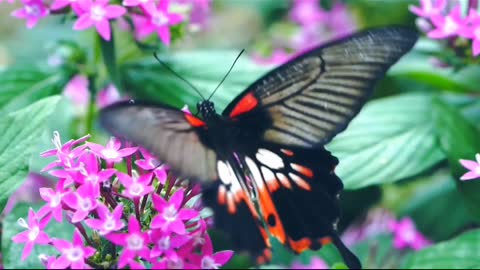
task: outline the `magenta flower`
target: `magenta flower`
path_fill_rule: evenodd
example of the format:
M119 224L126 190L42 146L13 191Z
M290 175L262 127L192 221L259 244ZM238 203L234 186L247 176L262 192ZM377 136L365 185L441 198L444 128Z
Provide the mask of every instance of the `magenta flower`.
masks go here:
M132 267L138 267L139 263L135 263L135 258L138 256L145 259L150 259L148 246L149 242L147 233L141 232L141 227L137 219L133 216L129 217L128 229L128 233L111 233L105 236L108 240L117 245L124 247L123 251L119 258L118 263L118 267L122 268L129 264Z
M312 257L311 260L310 264L308 264L306 265L299 262L295 262L291 265L290 269L329 269L328 265L320 258L316 257Z
M183 21L183 17L179 14L175 13L171 13L168 11L170 2L169 0L160 1L158 8L156 7L154 3L145 4L144 8L147 12L146 17L136 16L134 19L136 26L137 39L142 39L146 37L155 32L157 33L162 42L168 46L171 40L170 33L170 26L178 24Z
M75 146L84 142L91 137L87 135L76 140L70 140L62 145L60 136L58 131L54 131L54 135L52 141L56 148L54 149L45 151L40 155L43 157L57 156L58 160L51 163L42 169L42 172L50 170L53 168L58 167L73 168L74 164L73 160L79 156L84 153L85 145Z
M22 253L21 259L24 260L29 256L35 244L44 245L49 244L50 240L48 235L43 231L49 221L48 216L42 219L42 215L36 214L30 207L28 215L28 219L27 223L23 218L18 218L18 224L22 227L26 228L27 230L16 235L11 238L14 243L26 243ZM41 219L41 221L38 220Z
M219 269L219 267L223 265L229 261L233 255L233 251L224 251L213 253L213 248L211 240L207 233L205 236L205 242L201 250L201 254L192 254L190 259L192 263L196 265L202 269Z
M143 159L140 159L135 161L136 165L145 170L152 170L158 167L161 163L152 155L145 149L141 148L139 148L139 150L142 155Z
M398 222L394 221L391 222L390 227L394 235L394 247L398 249L404 249L409 247L415 250L419 250L432 244L428 239L427 239L417 230L415 225L412 219L408 217L402 219Z
M100 186L100 184L108 180L115 174L116 170L114 169L106 169L100 170L99 163L97 158L94 154L90 153L86 153L79 158L80 167L78 173L74 179L76 183L83 184L89 184L98 189Z
M154 190L153 186L151 185L153 174L151 173L144 174L137 178L135 177L131 177L128 175L117 171L117 176L119 180L126 189L121 193L125 196L133 200L135 199L137 200L142 197L150 193Z
M428 32L428 37L435 39L441 39L454 36L459 34L460 29L466 25L467 20L462 17L461 11L461 7L458 6L452 10L447 16L437 15L432 16L431 19L432 22L435 27L432 31Z
M69 189L65 189L65 179L61 179L57 182L56 191L51 188L40 188L39 190L40 196L48 203L42 208L45 208L44 211L51 212L53 217L59 222L62 222L62 201L65 195L69 194L72 191Z
M287 53L285 50L281 49L275 49L271 55L270 57L264 57L257 54L253 54L253 59L257 64L264 65L279 65L284 63L289 60L292 56L292 55Z
M85 263L85 259L89 258L95 254L95 249L91 247L85 247L80 232L76 229L73 236L73 244L65 240L58 239L54 239L53 242L54 247L60 251L61 253L60 257L50 264L53 269L65 269L70 266L73 269L83 269L87 266Z
M159 230L154 230L151 237L154 244L154 246L151 252L150 256L153 258L159 257L163 255L167 258L171 260L175 260L178 256L176 250L187 243L192 237L185 235L175 235L171 234L165 235L163 231Z
M114 210L111 214L109 210L105 205L100 203L96 209L98 215L101 219L89 219L84 222L93 229L99 231L100 235L104 235L122 229L125 225L121 219L123 212L123 205L119 204Z
M466 160L461 159L460 161L461 165L470 171L466 173L459 179L464 180L470 180L478 178L480 178L480 154L476 154L475 157L476 157L476 161Z
M109 20L111 20L123 16L126 12L126 8L116 5L109 5L107 0L84 0L79 2L80 7L84 12L79 17L73 27L74 30L83 30L95 26L97 31L105 40L109 41L111 37L111 29Z
M296 22L302 25L316 24L323 21L326 17L326 12L320 8L319 1L317 0L294 0L293 5L290 11L289 15L292 21Z
M51 10L59 10L67 7L70 6L74 12L78 15L80 15L84 12L82 8L80 7L79 2L83 1L81 0L54 0L54 2L50 5Z
M184 196L184 189L178 189L171 197L168 202L163 198L157 195L158 194L153 194L152 199L155 209L160 213L154 217L151 223L151 228L160 228L162 231L167 232L173 231L174 232L181 235L187 233L184 222L190 220L199 216L198 212L192 209L181 208Z
M153 3L155 2L152 0L123 0L122 5L125 6L130 7L141 6L145 8L148 8L148 5L146 4Z
M77 115L84 115L87 111L90 100L89 82L87 77L83 75L76 75L68 82L63 91L63 95L68 98L73 105L74 105L75 111Z
M49 11L46 5L40 0L24 0L23 2L24 6L23 7L12 12L11 15L17 18L26 20L26 26L30 29L34 27L38 23L41 18L48 17Z
M95 209L99 204L97 200L96 200L100 195L93 185L88 184L84 184L77 189L76 192L70 193L64 197L63 202L76 211L74 213L72 218L72 222L75 223L84 220L88 216L89 212Z
M421 5L420 7L414 6L409 6L410 11L418 16L426 18L430 18L437 15L442 15L441 12L446 8L447 2L446 0L420 0Z
M98 108L103 108L109 105L121 100L122 99L120 94L118 90L113 84L109 84L109 85L100 91L98 93L96 97L96 104Z
M104 159L108 162L116 163L121 162L123 157L129 156L136 152L138 148L136 147L132 147L120 149L121 147L121 141L113 137L109 141L105 147L101 145L93 143L88 142L87 145L92 151L95 154L99 157Z

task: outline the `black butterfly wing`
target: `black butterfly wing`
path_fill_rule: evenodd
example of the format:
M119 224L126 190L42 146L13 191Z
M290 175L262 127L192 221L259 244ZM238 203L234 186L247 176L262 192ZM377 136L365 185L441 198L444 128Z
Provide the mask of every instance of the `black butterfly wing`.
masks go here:
M417 33L406 28L398 27L387 27L361 32L326 44L298 57L275 69L254 83L231 103L227 107L223 112L224 116L235 118L254 118L258 116L253 111L260 110L271 118L272 124L263 131L262 138L266 141L279 144L303 147L321 146L330 141L336 134L345 129L349 122L358 112L372 92L375 84L398 59L412 48L418 37Z

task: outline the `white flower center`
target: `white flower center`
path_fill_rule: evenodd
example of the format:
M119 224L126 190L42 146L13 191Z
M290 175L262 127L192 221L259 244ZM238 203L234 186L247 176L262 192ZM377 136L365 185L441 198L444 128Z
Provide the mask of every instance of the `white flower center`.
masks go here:
M168 23L168 19L165 15L165 14L161 12L158 12L153 15L152 16L152 23L157 26L162 26Z
M177 210L174 205L170 205L164 210L163 215L164 219L168 222L172 222L176 220L177 218Z
M143 247L144 243L143 238L136 234L132 234L134 235L130 235L127 239L127 246L129 250L141 250Z
M139 2L143 3L147 3L151 0L140 0Z
M456 32L458 28L458 24L450 17L446 17L444 27L444 29L443 29L446 34L452 34Z
M79 201L79 205L81 209L82 210L87 211L91 209L92 205L91 201L88 199L82 200L84 199L79 198L80 202Z
M40 16L41 10L39 5L37 4L30 4L25 6L25 12L26 12L28 16L35 17L36 17Z
M38 226L36 226L34 227L29 230L28 237L29 241L34 241L38 236L40 232L40 230Z
M168 236L164 237L160 238L160 239L157 243L160 249L164 251L166 251L170 249L170 238L171 237Z
M97 5L98 6L93 6L90 11L90 15L91 19L95 21L99 21L103 20L106 14L106 10L102 7Z
M474 171L476 174L480 176L480 166L477 166Z
M403 239L408 243L413 243L415 239L415 234L414 230L407 230L403 232L402 233Z
M54 208L58 206L61 202L62 197L61 194L57 193L53 196L52 197L50 203L50 207Z
M101 154L107 159L115 159L119 157L119 152L114 149L108 148L101 150Z
M71 262L76 262L82 260L83 260L84 253L82 249L78 247L72 247L74 248L68 249L65 253L66 255L68 260Z
M135 196L140 196L144 189L143 185L142 185L138 183L135 183L130 186L129 191L130 195Z
M170 260L168 262L168 268L171 269L182 269L184 268L184 264L183 264L182 260L181 260L177 258L176 259Z
M115 227L115 220L114 220L109 217L105 223L103 225L104 230L108 231L112 231Z
M219 269L220 265L221 264L217 264L212 257L208 256L206 256L202 258L201 264L201 268L204 269Z
M474 31L475 38L480 40L480 27L477 27Z

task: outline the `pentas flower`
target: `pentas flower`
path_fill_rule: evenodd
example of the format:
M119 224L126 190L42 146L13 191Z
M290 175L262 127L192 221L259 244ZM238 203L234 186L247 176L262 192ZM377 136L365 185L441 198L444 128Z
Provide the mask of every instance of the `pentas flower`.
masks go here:
M180 181L175 177L166 177L168 170L154 165L161 164L143 148L129 147L114 138L104 146L87 141L88 136L62 144L59 133L55 131L53 142L56 148L42 153L46 158L55 157L55 161L47 165L44 171L55 177L59 178L55 188L45 187L40 189L40 195L46 202L37 214L30 209L28 222L20 218L19 224L27 230L13 237L12 242L26 244L21 258L26 259L35 245L50 244L57 248L58 254L51 256L42 255L38 257L48 269L64 268L80 269L101 267L108 268L144 268L149 264L156 269L216 267L222 266L231 257L222 252L213 252L210 240L206 241L208 224L199 214L204 206L196 201L200 192L200 185L193 185L185 181ZM50 221L63 222L63 226L75 226L73 242L52 238L43 231ZM120 253L119 258L112 251ZM206 254L199 254L203 249ZM137 163L144 165L142 169ZM125 221L128 217L128 227Z
M69 7L71 7L74 12L78 15L80 15L84 12L79 3L83 0L54 0L50 7L51 10L58 10L63 9Z
M27 223L22 217L18 221L19 225L27 230L16 235L11 239L15 243L26 243L22 253L21 259L24 260L29 256L35 244L44 245L49 244L50 240L49 236L43 231L48 223L50 218L43 218L43 214L35 213L30 207L28 215L28 219Z
M39 21L41 19L49 15L49 11L48 7L44 4L42 0L24 0L23 2L24 6L23 7L12 12L11 15L17 18L26 20L26 24L27 28L33 28Z
M87 111L90 100L89 82L87 77L83 75L76 75L68 82L63 91L63 95L68 98L73 105L75 109L75 113L78 115L84 115Z
M98 108L103 108L109 105L121 100L122 98L118 90L113 84L109 84L108 86L103 89L99 91L95 99L96 100L96 104Z
M441 14L446 7L447 3L447 0L420 0L420 7L415 6L411 5L409 7L410 11L418 16L426 18L431 18L432 16L441 15Z
M399 221L395 221L391 222L390 227L394 235L394 248L400 249L411 248L415 250L419 250L431 245L431 242L426 238L417 230L415 225L412 219L407 216Z
M312 257L310 263L308 264L304 264L297 261L294 262L290 267L290 269L329 269L328 265L320 258L316 257Z
M316 0L294 0L292 8L289 13L289 17L290 17L292 21L296 22L302 25L308 25L315 24L321 22L325 18L326 14L324 10L320 8L320 3Z
M79 2L79 8L83 11L76 22L73 27L74 30L83 30L94 26L99 34L106 40L110 40L111 36L111 29L109 21L110 20L120 17L126 13L126 8L116 5L109 5L107 0L84 0Z
M355 223L350 226L345 230L341 236L341 238L345 245L352 246L366 239L372 238L381 234L389 234L392 232L391 228L391 224L395 222L395 218L392 212L386 209L380 208L370 210L367 214L365 219L361 222Z
M461 8L462 7L458 6L452 10L447 16L437 15L431 16L431 20L435 28L428 33L428 37L436 39L441 39L458 35L461 28L465 27L467 22L462 16L461 12Z
M462 175L460 179L465 181L467 180L471 180L475 179L480 178L480 154L475 154L476 161L469 160L465 160L461 159L460 162L462 166L469 170L469 172L468 172L463 175Z

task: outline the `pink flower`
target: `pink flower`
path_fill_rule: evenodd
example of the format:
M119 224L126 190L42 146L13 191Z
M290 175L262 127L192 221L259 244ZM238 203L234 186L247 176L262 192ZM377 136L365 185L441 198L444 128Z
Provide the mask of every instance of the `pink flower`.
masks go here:
M175 260L178 256L175 250L184 245L192 238L186 235L180 235L166 234L160 230L154 230L152 234L152 242L155 244L152 250L150 255L153 259L164 255L167 259Z
M178 24L183 21L183 17L179 14L175 13L171 13L168 11L170 2L168 0L160 1L158 8L152 3L146 4L144 7L147 12L146 17L138 16L134 17L136 28L136 35L138 39L142 39L146 37L155 32L157 33L162 42L168 46L171 40L170 31L170 26Z
M26 178L23 184L10 196L2 214L6 216L19 202L24 202L33 204L41 201L41 196L37 192L40 187L44 187L53 186L53 182L39 174L35 173L29 173Z
M432 31L428 32L428 37L435 39L441 39L451 37L459 34L460 29L466 25L467 21L466 19L462 18L461 7L457 6L446 16L439 15L435 15L431 17L432 22L435 27Z
M139 199L144 196L150 193L154 190L153 186L151 185L153 173L149 173L142 175L138 178L134 177L130 177L129 175L119 172L117 172L117 176L120 182L125 186L125 190L121 193L125 196L131 199Z
M42 220L42 215L36 214L30 207L28 215L28 223L22 218L18 219L18 224L23 227L27 229L27 231L22 232L12 237L12 241L15 243L26 243L22 253L21 259L24 260L29 256L35 244L43 245L47 245L50 241L48 236L43 230L49 222L50 218L43 218ZM38 220L41 219L41 221Z
M152 199L155 209L160 213L152 219L151 228L160 228L162 231L167 232L173 231L174 232L181 235L187 233L185 227L184 220L189 220L198 217L199 213L193 209L189 209L181 208L184 196L184 189L178 189L171 197L168 202L163 198L157 195L158 194L153 194Z
M89 152L83 155L79 159L80 167L77 173L74 178L75 182L82 184L88 184L92 185L95 189L99 190L100 184L108 180L115 174L116 170L114 169L104 169L100 170L99 163L97 157L93 154Z
M57 156L58 160L51 163L42 169L42 172L50 170L53 168L58 166L68 168L72 168L74 165L73 159L80 156L83 153L86 146L82 145L75 147L77 145L84 142L91 137L87 135L76 140L70 140L62 145L60 136L57 130L53 132L54 135L52 141L56 148L41 153L41 156L44 157Z
M194 263L198 267L202 269L219 269L219 267L225 264L230 260L233 255L233 251L224 251L213 253L213 248L211 240L207 233L205 236L205 242L201 249L200 255L192 254L190 259L192 263Z
M292 21L296 22L302 25L306 25L315 24L320 22L326 19L326 13L320 8L320 4L318 0L294 0L292 9L290 11L289 15Z
M147 4L155 2L152 0L123 0L122 5L129 7L133 7L137 6L148 7Z
M17 18L24 19L26 20L26 26L30 29L34 27L38 22L42 18L48 16L49 11L46 5L40 0L23 0L24 5L23 7L12 12L11 15Z
M263 57L257 54L253 54L253 59L257 64L264 65L279 65L284 63L288 61L292 56L292 55L287 53L285 50L281 49L275 49L270 57Z
M145 170L151 170L157 168L161 163L152 155L145 149L141 148L139 148L139 150L142 155L144 159L140 159L135 161L136 165Z
M85 247L83 242L82 237L79 231L75 230L73 237L73 243L67 242L69 241L59 239L53 240L53 244L55 248L59 250L61 253L60 257L51 263L51 267L54 269L65 269L69 267L73 269L82 269L86 268L85 259L89 258L95 254L95 249L91 247Z
M76 75L68 82L63 91L63 93L73 104L76 110L75 110L77 115L84 115L87 111L90 100L89 82L87 77L83 75Z
M44 187L39 189L40 196L48 203L43 207L45 212L51 212L53 217L59 222L62 222L62 201L65 195L69 194L72 191L69 189L65 189L65 179L60 179L57 184L56 190L49 188Z
M95 26L97 31L105 40L109 41L111 37L111 30L109 20L111 20L120 17L126 13L126 8L116 5L109 5L107 0L84 0L79 3L80 7L84 12L79 17L73 27L74 30L83 30Z
M478 178L480 178L480 154L476 154L475 157L476 157L476 161L466 160L461 159L460 162L465 168L469 170L470 171L466 173L459 179L464 180L470 180Z
M89 213L97 207L99 203L96 199L100 196L99 192L92 185L88 184L84 184L77 189L76 192L66 195L63 200L67 205L75 210L74 214L72 218L72 222L75 223L83 220L87 217Z
M135 258L138 256L145 259L149 259L148 238L147 233L142 232L140 224L134 216L129 217L128 229L128 233L111 233L105 236L108 240L117 245L124 247L123 251L119 258L118 263L118 267L122 268L129 264L132 267L138 267L139 263L135 263Z
M120 149L122 143L116 138L112 137L109 141L105 147L101 145L93 143L88 142L87 145L92 151L95 154L99 157L104 159L108 162L116 163L121 162L123 157L129 156L136 152L138 148L136 147L132 147L128 148Z
M74 12L78 15L80 15L84 12L82 8L80 7L79 2L83 1L81 0L54 0L54 2L50 5L51 10L59 10L67 7L70 6Z
M118 90L113 84L109 84L109 85L100 91L98 93L96 97L96 104L98 108L103 108L109 105L121 100L121 96Z
M410 5L409 8L411 12L421 17L427 18L431 18L432 16L441 15L441 12L446 8L447 2L446 0L420 0L421 4L421 7L414 6Z
M100 203L96 210L98 215L101 219L89 219L84 222L93 229L99 231L100 235L104 235L114 231L117 231L121 229L125 226L124 222L121 219L123 212L123 205L119 204L114 210L111 214L109 210L105 205Z
M317 257L312 257L311 260L310 264L308 264L306 265L299 262L295 262L291 265L290 269L329 269L327 264L321 259Z
M403 249L409 247L415 250L419 250L430 245L432 243L427 239L418 231L417 231L414 223L412 219L408 217L402 219L398 222L394 221L391 222L390 227L394 235L394 247L398 249Z

